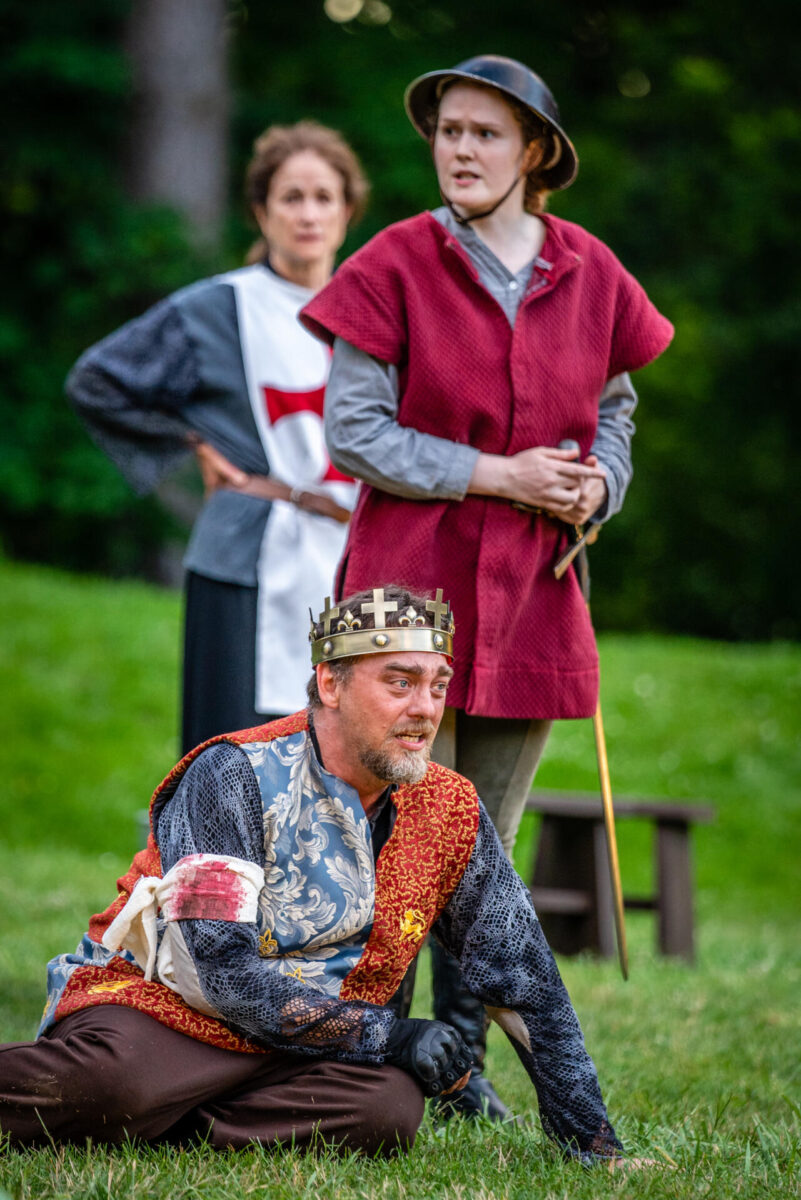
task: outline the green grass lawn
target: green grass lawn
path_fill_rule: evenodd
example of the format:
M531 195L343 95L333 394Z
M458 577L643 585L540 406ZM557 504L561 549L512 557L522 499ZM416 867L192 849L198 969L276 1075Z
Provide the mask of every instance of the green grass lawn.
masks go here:
M532 1087L502 1035L492 1030L490 1073L526 1124L515 1127L425 1125L411 1156L389 1163L258 1151L220 1156L202 1148L178 1154L145 1150L48 1150L0 1155L0 1187L13 1197L175 1198L286 1197L511 1197L781 1197L801 1194L801 953L797 928L801 894L798 852L801 823L801 649L795 645L739 646L670 638L609 636L601 639L604 707L613 784L619 793L708 801L718 810L716 823L694 831L698 957L695 968L655 956L651 916L630 914L631 980L624 984L613 962L560 959L613 1117L627 1145L664 1165L630 1176L585 1171L557 1157L539 1132ZM31 1038L42 1006L45 960L77 943L90 912L105 906L137 843L136 815L175 758L181 604L174 595L135 584L100 581L0 563L0 695L4 701L0 764L3 841L0 857L0 1040ZM591 723L565 721L554 732L538 781L542 787L591 790L596 786ZM647 891L652 873L649 833L634 821L620 826L621 864L627 891ZM517 865L527 871L535 829L531 818L520 834ZM425 986L416 1000L417 1016L428 1013Z

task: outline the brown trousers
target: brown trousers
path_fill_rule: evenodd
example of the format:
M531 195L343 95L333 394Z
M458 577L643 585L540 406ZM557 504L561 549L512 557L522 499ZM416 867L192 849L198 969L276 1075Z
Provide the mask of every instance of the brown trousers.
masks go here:
M276 1051L265 1054L247 1054L216 1048L175 1032L140 1012L119 1006L99 1006L68 1016L39 1041L0 1045L0 1129L17 1146L40 1145L49 1141L119 1143L127 1138L181 1144L200 1137L216 1149L241 1148L254 1141L273 1146L281 1144L307 1148L321 1142L374 1155L410 1148L423 1116L423 1093L409 1074L392 1066L357 1065Z

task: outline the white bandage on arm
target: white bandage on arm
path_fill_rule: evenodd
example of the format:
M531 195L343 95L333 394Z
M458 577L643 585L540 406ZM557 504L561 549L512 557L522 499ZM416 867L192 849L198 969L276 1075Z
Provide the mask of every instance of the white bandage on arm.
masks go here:
M256 923L259 895L264 883L264 870L254 862L226 855L194 854L181 859L164 877L142 877L138 881L125 905L103 935L102 943L109 951L128 950L144 972L146 980L152 980L155 968L160 981L183 996L192 1006L202 1008L197 997L202 997L195 970L176 922L185 919L202 919ZM167 923L159 946L157 926L158 909Z

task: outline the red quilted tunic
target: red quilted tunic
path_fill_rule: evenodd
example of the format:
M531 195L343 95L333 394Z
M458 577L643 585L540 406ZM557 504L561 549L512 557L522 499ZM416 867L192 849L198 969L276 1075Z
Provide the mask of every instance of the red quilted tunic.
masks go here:
M429 212L387 228L348 260L300 315L306 327L329 343L337 336L400 370L399 423L491 453L510 455L526 448L574 438L586 456L595 437L600 393L609 377L644 366L666 348L674 330L608 248L577 225L546 215L546 241L521 303L513 329L499 305L479 281L476 270L455 238ZM561 522L520 512L503 500L468 495L463 501L411 501L364 486L353 519L338 578L338 595L395 582L423 592L442 587L451 601L457 625L457 658L448 702L471 713L496 717L558 718L591 716L597 703L598 667L593 630L573 571L555 581L552 565L566 544L566 527Z

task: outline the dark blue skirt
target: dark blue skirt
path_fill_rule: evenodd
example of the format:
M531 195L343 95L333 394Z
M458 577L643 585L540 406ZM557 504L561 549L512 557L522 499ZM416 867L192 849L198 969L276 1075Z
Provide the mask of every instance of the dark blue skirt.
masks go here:
M257 603L257 587L217 581L190 571L186 573L181 754L185 753L212 736L258 725L283 714L257 712L254 707L256 683L255 660Z

